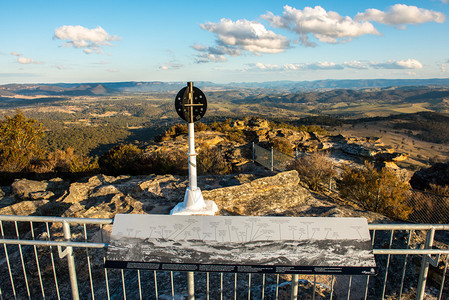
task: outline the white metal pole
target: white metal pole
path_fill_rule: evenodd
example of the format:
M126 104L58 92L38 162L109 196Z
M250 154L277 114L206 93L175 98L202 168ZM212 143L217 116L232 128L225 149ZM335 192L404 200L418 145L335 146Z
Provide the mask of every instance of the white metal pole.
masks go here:
M195 151L194 129L194 123L188 123L189 143L189 152L188 157L189 155L189 185L191 190L193 191L197 189L197 176L196 157L197 153Z

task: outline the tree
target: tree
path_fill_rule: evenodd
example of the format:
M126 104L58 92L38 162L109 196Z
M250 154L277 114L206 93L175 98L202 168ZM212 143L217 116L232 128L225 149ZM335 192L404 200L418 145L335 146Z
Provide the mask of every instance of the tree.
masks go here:
M4 172L20 172L29 164L32 159L38 157L44 153L39 143L44 134L44 128L42 124L33 119L26 118L19 109L14 117L6 116L6 120L0 121L0 170Z
M412 208L407 206L404 201L409 187L407 183L403 182L395 175L393 171L387 168L383 168L379 171L375 169L373 164L366 162L364 168L355 168L345 167L341 179L337 181L337 186L341 196L355 202L364 209L380 213L392 218L406 220L408 216L412 211Z
M222 150L217 147L213 148L207 145L201 145L198 154L197 162L198 172L200 175L205 174L228 174L232 171L232 167L230 163L224 158L224 154Z
M320 184L324 182L328 182L330 178L335 176L336 173L333 167L333 164L329 157L328 153L322 152L315 152L311 154L303 156L295 160L288 168L291 169L297 170L302 180L307 184L310 189L315 191L319 189Z

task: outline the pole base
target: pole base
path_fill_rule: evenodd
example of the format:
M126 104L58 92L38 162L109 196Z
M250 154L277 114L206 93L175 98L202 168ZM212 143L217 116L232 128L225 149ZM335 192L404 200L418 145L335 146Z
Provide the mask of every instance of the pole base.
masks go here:
M179 203L171 210L170 215L214 215L218 210L218 208L214 201L206 201L204 200L200 189L198 187L194 190L187 188L183 202Z

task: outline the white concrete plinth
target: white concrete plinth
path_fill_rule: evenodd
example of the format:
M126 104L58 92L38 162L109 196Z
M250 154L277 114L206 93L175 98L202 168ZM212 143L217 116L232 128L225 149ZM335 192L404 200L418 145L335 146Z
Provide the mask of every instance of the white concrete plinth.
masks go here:
M171 210L170 215L214 215L218 210L218 208L214 201L206 201L204 200L200 189L198 187L194 190L187 188L183 202L179 203Z

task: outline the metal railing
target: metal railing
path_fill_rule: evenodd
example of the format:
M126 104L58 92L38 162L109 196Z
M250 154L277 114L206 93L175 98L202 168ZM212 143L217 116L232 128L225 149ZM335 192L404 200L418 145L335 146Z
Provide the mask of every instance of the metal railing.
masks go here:
M104 265L108 236L114 219L85 219L29 216L0 216L1 245L0 256L0 299L7 299L114 299L118 298L131 299L180 299L188 296L188 277L193 277L195 296L202 299L368 299L423 299L426 294L438 299L449 299L449 285L446 279L449 253L448 247L449 235L449 225L385 224L369 224L373 247L378 269L378 276L287 275L228 273L196 273L189 275L183 272L104 269Z
M444 224L449 223L449 196L443 195L438 195L433 193L412 189L408 191L405 199L404 204L413 208L413 212L408 217L405 221L415 223L421 223ZM289 164L290 164L297 158L307 155L306 153L297 151L295 153L295 157L288 155L272 148L268 150L254 143L253 144L253 162L257 162L266 168L272 170L283 171L287 170ZM320 184L326 190L335 195L340 196L336 184L338 177L330 177ZM337 164L334 167L338 175L344 172Z

